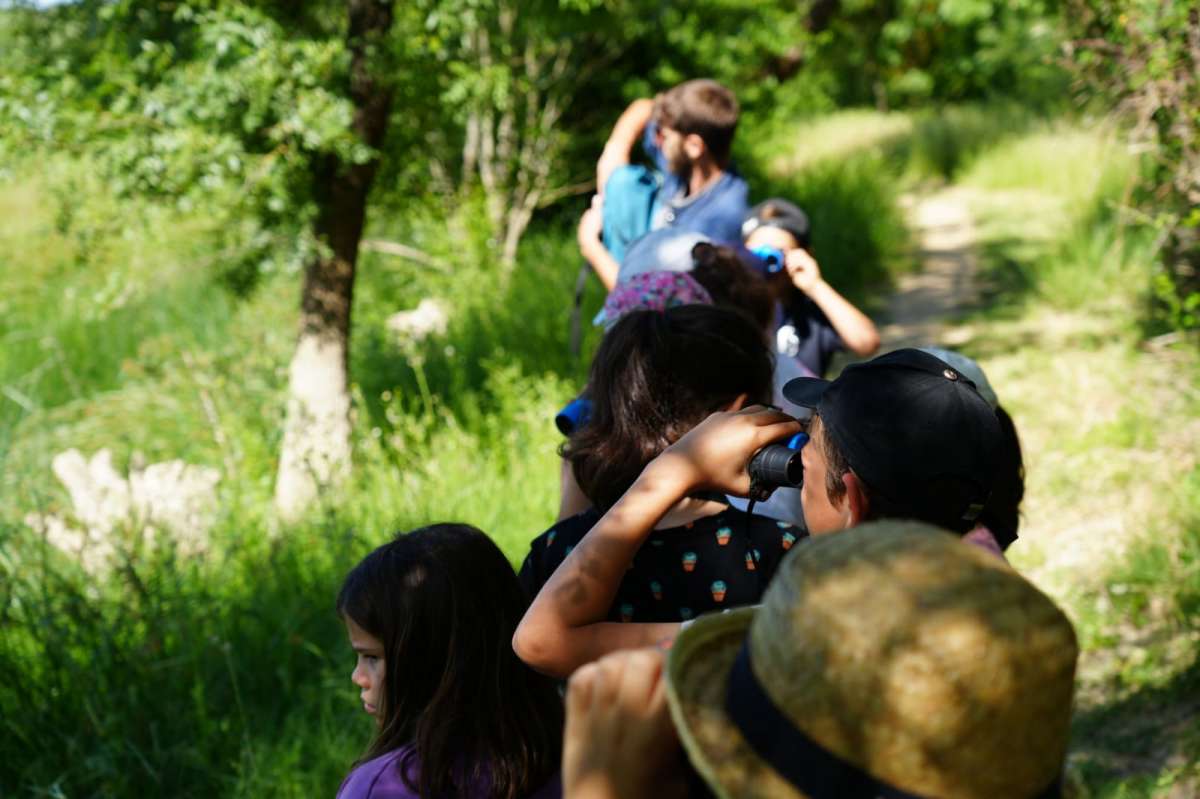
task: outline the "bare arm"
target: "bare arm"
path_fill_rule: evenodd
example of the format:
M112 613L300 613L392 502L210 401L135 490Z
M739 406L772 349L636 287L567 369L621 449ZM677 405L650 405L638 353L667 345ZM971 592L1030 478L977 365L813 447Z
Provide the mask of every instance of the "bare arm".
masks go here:
M625 572L652 529L678 501L701 487L745 496L750 486L744 467L752 454L767 443L800 430L798 422L776 411L754 406L740 411L713 414L650 463L623 497L602 517L557 569L538 593L514 634L513 645L519 657L536 669L555 676L568 676L578 667L613 651L652 644L677 634L679 623L614 623L604 622Z
M876 327L871 320L823 279L817 262L803 249L794 249L786 254L786 267L795 287L811 298L823 312L834 329L850 351L863 357L871 355L880 347L880 338Z
M516 631L513 643L516 654L533 668L557 676L567 676L582 665L617 650L651 645L678 632L678 623L650 624L628 624L605 622L624 573L655 524L689 491L685 475L662 456L651 463L624 496L604 515L560 565L539 592Z
M607 181L615 169L629 163L632 151L653 114L654 100L642 98L632 102L618 119L605 146L596 168L597 192L603 193Z
M584 493L576 481L570 462L564 458L560 458L560 505L557 522L577 514L591 507L591 501Z
M615 653L574 673L567 689L562 769L563 796L567 799L668 799L687 796L687 783L679 755L680 745L668 712L663 653L652 648Z
M577 239L581 254L592 267L607 291L611 291L616 284L619 272L620 265L605 246L600 237L602 226L602 204L594 199L593 204L581 217L577 231Z

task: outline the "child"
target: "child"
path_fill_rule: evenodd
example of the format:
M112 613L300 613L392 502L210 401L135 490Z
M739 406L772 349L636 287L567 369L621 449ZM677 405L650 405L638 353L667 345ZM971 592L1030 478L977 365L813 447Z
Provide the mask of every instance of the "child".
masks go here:
M795 359L815 377L822 377L828 369L832 355L843 348L866 358L878 350L880 342L878 331L870 319L828 284L823 278L818 264L808 251L809 220L802 210L785 200L769 199L752 208L743 223L742 232L745 246L753 252L773 251L778 254L767 268L767 276L779 306L775 327L776 353Z
M588 531L626 491L650 461L712 412L764 401L771 393L772 363L762 332L747 316L735 311L703 305L687 305L659 311L628 312L606 335L593 361L589 384L593 407L590 421L572 434L562 451L592 508L562 521L533 541L520 578L535 600L518 629L513 646L522 659L543 672L562 676L610 651L650 643L673 634L682 623L704 612L755 603L785 552L806 534L799 528L730 507L725 496L682 496L642 532L626 537L600 552L586 542ZM597 576L597 590L576 592L568 575L578 568Z
M774 302L767 284L748 262L756 260L748 252L703 241L693 245L686 255L686 263L667 264L668 269L640 271L621 281L608 296L597 321L610 328L625 314L635 310L662 310L684 304L710 304L739 311L750 317L766 336L773 334ZM758 514L803 526L798 491L792 487L776 490L769 500L758 506ZM792 404L782 395L782 388L790 379L811 375L790 358L775 360L774 385L771 402L793 416L803 418L808 412ZM576 484L568 462L564 460L560 472L560 505L557 522L579 513L592 505ZM586 420L592 403L585 394L570 403L555 418L560 432L568 436ZM731 498L734 507L745 509L744 500Z
M376 549L349 573L338 595L337 606L358 659L351 680L360 688L364 709L376 718L377 731L368 751L340 787L338 799L413 799L420 797L474 796L508 799L559 796L558 778L563 711L555 683L525 667L513 654L510 641L527 601L508 561L492 541L479 530L463 524L439 524L416 530Z
M1024 467L1020 441L1013 419L999 402L996 394L981 366L974 360L958 352L941 348L925 347L921 350L940 359L972 381L981 395L995 411L1001 429L1003 444L999 450L999 466L990 497L979 519L980 524L967 535L966 539L1002 554L1017 538L1020 519L1020 508L1024 495Z

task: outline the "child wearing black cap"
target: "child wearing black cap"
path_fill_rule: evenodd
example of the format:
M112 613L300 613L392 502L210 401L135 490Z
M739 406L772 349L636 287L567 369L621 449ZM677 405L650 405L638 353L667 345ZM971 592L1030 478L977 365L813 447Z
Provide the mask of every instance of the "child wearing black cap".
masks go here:
M904 349L846 368L836 381L803 378L791 381L783 391L794 404L814 409L809 442L802 453L804 484L802 491L805 519L812 534L831 532L877 518L904 518L921 520L962 535L975 527L993 495L1004 439L996 413L968 378L940 359L920 350Z
M819 265L809 251L810 224L807 216L800 208L785 200L773 198L756 205L744 219L742 231L745 246L760 256L778 306L774 327L776 352L797 359L813 376L824 376L834 352L846 349L861 357L873 355L880 343L878 332L872 321L824 280Z

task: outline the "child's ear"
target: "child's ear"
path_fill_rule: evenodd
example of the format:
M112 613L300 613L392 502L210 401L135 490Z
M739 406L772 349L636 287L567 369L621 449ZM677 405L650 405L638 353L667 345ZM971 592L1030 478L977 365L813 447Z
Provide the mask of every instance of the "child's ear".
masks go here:
M683 142L684 151L690 160L695 161L700 159L706 151L706 147L704 141L698 134L692 133L685 136Z
M869 501L863 483L852 471L848 471L841 477L846 489L844 500L849 517L848 527L854 527L861 523L867 518L869 511Z

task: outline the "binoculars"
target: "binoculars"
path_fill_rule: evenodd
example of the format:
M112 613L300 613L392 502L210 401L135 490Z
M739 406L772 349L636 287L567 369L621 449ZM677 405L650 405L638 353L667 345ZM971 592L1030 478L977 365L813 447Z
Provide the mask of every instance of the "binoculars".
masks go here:
M783 444L771 444L757 451L751 458L747 466L747 471L751 479L749 498L757 502L766 501L777 487L799 487L803 481L803 467L800 451L810 438L804 433L798 433Z
M591 400L586 395L575 398L555 416L555 423L560 432L565 436L569 436L577 429L586 425L590 419L591 407Z
M784 251L776 248L765 246L758 246L749 251L760 260L764 267L767 274L775 274L781 271L785 268L785 261L786 257Z

